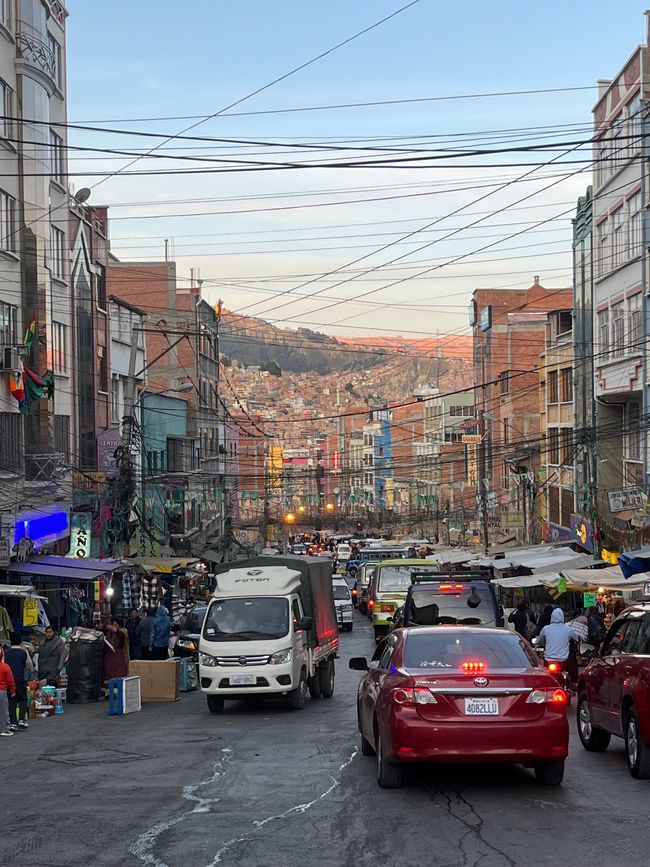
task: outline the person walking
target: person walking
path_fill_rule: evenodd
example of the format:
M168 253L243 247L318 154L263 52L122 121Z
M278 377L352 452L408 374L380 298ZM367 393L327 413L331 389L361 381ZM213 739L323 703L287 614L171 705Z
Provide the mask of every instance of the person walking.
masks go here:
M128 676L129 644L127 631L124 627L122 619L114 618L103 629L108 647L104 647L102 666L102 682L104 683L109 680Z
M128 634L130 659L139 659L140 648L138 640L138 628L141 622L138 609L134 607L130 610L128 618L125 625Z
M60 674L66 663L67 657L67 651L64 642L57 634L53 627L49 626L45 628L45 641L39 646L38 653L38 672L39 680L46 680L48 685L58 686Z
M526 633L526 628L529 622L527 612L528 604L526 600L521 600L517 605L514 611L511 612L508 618L508 622L513 624L516 632L524 638Z
M6 737L15 734L11 727L9 712L9 697L15 696L16 689L12 671L10 667L4 660L4 650L0 646L0 736Z
M541 614L539 616L537 624L538 630L540 633L544 627L549 625L551 621L551 617L554 607L552 604L546 604L543 609Z
M141 619L136 631L136 643L139 649L139 658L143 660L149 660L153 658L151 654L151 635L154 618L151 610L147 610L144 617Z
M164 660L169 658L169 641L172 622L167 608L161 604L158 609L152 623L150 644L151 646L151 658L157 660Z
M12 730L25 729L29 728L28 721L27 686L26 682L33 667L29 652L21 646L21 634L15 631L10 634L11 647L5 650L4 655L5 661L12 670L15 686L15 694L9 697L9 711L10 723Z

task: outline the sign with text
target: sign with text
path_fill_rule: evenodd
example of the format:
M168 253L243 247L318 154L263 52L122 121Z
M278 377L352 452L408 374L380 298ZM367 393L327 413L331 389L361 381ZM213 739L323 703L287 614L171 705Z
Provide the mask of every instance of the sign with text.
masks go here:
M478 421L475 419L467 419L459 423L458 427L463 430L468 430L473 428L478 425Z
M23 626L27 627L32 626L38 626L38 599L23 599Z
M583 516L573 513L570 517L570 526L573 539L577 540L583 548L590 553L593 553L593 539L591 523L589 519Z
M91 543L92 517L90 513L75 513L72 517L71 542L67 556L75 558L86 558L90 557Z
M8 568L10 565L10 557L11 553L10 548L10 543L8 539L0 539L0 568Z
M482 438L480 434L463 434L461 438L461 442L467 444L478 444L482 442Z
M583 607L586 608L596 605L596 594L593 592L585 592L583 595Z
M117 475L118 469L115 453L116 449L121 445L122 438L119 429L109 429L101 433L97 438L97 445L98 467L99 471L106 473L108 477Z
M469 444L467 447L467 480L470 485L477 486L478 484L478 466L477 447L473 444Z
M612 491L608 492L609 507L611 512L615 513L627 510L636 510L642 508L643 504L643 494L641 490L637 488L631 488L626 490Z

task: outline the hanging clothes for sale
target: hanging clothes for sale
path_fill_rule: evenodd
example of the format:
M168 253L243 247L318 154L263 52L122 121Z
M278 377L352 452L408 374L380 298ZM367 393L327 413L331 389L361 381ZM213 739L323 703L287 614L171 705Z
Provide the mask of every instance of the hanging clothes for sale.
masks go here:
M11 619L8 612L4 606L0 606L0 640L9 641L11 633L13 632L13 627Z
M161 581L159 576L147 574L142 577L142 607L146 610L152 609L153 610L157 609L162 594Z
M129 610L132 608L140 609L142 602L142 598L140 577L137 571L133 570L129 570L122 573L122 602L123 608Z

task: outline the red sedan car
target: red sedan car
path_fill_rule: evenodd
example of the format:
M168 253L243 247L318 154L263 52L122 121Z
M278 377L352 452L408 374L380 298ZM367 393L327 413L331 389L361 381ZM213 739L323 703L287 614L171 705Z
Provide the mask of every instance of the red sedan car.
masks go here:
M359 685L357 703L362 755L377 755L377 776L380 787L391 788L402 785L404 765L416 762L516 763L534 768L537 780L544 785L558 785L562 782L569 735L567 716L568 697L544 668L533 649L515 633L497 628L441 626L397 629L379 644L370 663L362 657L350 659L350 669L367 671Z

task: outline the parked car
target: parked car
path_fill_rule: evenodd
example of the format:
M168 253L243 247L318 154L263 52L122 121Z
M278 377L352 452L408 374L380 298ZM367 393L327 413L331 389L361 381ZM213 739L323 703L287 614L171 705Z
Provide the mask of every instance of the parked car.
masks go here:
M338 624L340 631L353 631L353 603L350 589L344 578L332 578L332 584L333 594Z
M181 648L193 656L198 660L199 644L200 636L207 609L207 604L197 604L188 611L182 626L180 636L177 643L177 648Z
M580 676L578 684L577 718L578 732L583 745L588 751L599 752L607 749L612 735L623 738L628 769L632 776L639 779L650 778L650 602L640 602L627 609L612 623L599 652L595 654ZM581 651L588 649L583 643Z
M515 763L534 768L538 783L558 786L562 781L568 748L567 693L557 686L527 642L509 630L477 627L442 626L404 629L392 633L380 642L370 662L360 657L350 659L351 669L364 671L357 693L357 715L363 756L376 756L378 786L392 788L402 785L404 765L418 762Z

